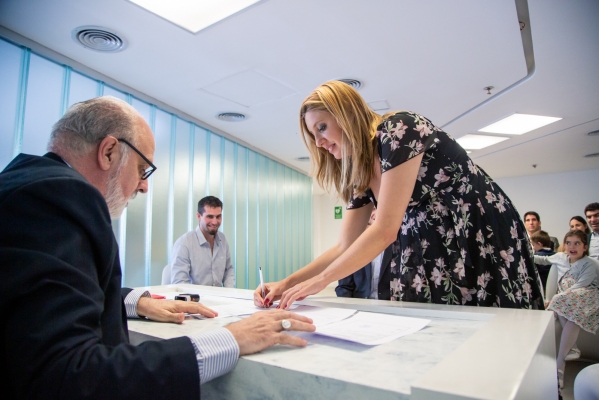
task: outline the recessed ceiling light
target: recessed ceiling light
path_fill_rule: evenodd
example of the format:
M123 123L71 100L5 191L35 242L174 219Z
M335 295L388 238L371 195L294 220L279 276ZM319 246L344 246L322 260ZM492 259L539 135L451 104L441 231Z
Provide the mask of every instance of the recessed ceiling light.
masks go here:
M98 26L82 26L74 29L71 33L72 39L77 43L88 49L106 53L123 51L127 47L127 42L123 39L114 31Z
M368 103L368 104L373 111L389 110L389 106L386 100L380 100L378 101L373 101Z
M225 112L217 115L217 118L224 121L231 122L240 122L246 119L246 117L244 114L232 112Z
M241 11L262 0L171 0L167 1L161 0L128 0L163 18L195 34L204 29Z
M466 135L455 140L465 149L476 150L484 148L498 143L510 139L506 137L489 136L470 134Z
M479 130L479 132L506 134L520 135L531 131L552 123L562 119L562 118L513 113L514 114L487 126Z

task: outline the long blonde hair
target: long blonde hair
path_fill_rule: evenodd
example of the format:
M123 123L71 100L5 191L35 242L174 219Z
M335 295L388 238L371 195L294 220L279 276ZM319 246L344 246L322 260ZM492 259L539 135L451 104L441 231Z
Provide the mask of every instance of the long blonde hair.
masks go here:
M362 193L368 188L374 170L375 154L377 147L375 138L377 125L382 121L381 116L372 111L357 91L347 84L337 81L329 81L316 88L303 102L300 109L300 127L302 134L302 138L311 155L313 175L321 187L329 192L333 186L342 200L346 202L352 197L354 190L358 193ZM342 158L338 160L324 149L316 146L315 139L306 126L304 116L309 111L325 111L330 113L336 120L342 131Z

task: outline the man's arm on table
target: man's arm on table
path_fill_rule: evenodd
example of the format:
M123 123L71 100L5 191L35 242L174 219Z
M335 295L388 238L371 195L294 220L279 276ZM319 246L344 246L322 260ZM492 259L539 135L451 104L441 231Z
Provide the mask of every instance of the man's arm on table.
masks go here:
M195 335L188 336L194 346L200 375L200 380L202 384L227 373L234 368L240 355L251 354L277 344L285 344L297 346L304 346L306 342L297 338L277 332L281 319L288 318L292 323L291 330L314 331L311 320L288 312L281 314L278 309L259 313L253 316L219 329ZM125 302L128 318L139 318L144 316L155 321L183 323L185 313L201 314L211 318L218 314L200 303L192 302L152 299L149 292L142 289L122 289L128 292Z

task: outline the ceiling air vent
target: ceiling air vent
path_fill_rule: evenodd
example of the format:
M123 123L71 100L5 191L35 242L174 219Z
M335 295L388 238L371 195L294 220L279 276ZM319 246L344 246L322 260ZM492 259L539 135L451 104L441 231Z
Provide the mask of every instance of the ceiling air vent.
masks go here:
M599 136L599 130L593 130L595 131L588 132L587 135L592 136Z
M301 156L303 157L297 157L296 160L302 162L308 162L310 161L310 157L306 156Z
M357 90L361 88L363 84L362 83L362 82L356 79L351 79L347 78L349 79L339 79L338 81L345 83Z
M586 158L599 157L599 153L590 153L592 154L588 154L584 156Z
M81 26L73 30L71 34L73 40L84 47L93 50L107 53L123 51L127 46L127 42L116 33L105 28L97 26Z
M243 121L247 118L244 114L232 112L225 112L217 115L217 118L224 121L231 122L239 122Z

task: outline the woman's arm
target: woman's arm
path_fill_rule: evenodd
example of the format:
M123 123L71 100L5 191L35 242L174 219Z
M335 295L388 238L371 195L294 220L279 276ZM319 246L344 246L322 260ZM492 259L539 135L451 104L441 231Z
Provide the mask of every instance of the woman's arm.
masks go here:
M373 207L372 204L363 207L346 211L343 221L340 234L337 243L307 265L282 280L278 282L270 283L265 285L265 293L267 294L264 299L262 298L261 287L257 288L254 294L254 302L256 306L269 306L273 301L278 300L283 292L290 288L319 274L325 269L347 249L360 235L366 227Z
M356 271L371 261L386 248L395 241L415 185L423 154L421 154L382 174L378 200L377 217L374 223L367 229L344 251L335 258L330 260L330 265L320 265L320 273L316 267L311 270L317 274L312 278L296 285L284 293L281 299L280 307L287 308L295 301L302 299L311 294L317 293L331 282L347 276Z

